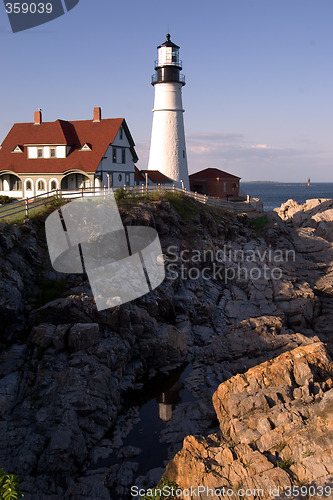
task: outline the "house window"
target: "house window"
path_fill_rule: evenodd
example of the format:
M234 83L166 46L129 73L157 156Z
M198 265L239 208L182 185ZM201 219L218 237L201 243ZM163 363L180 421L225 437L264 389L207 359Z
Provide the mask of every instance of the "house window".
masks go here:
M126 174L126 185L129 186L130 184L130 174Z
M29 179L26 183L26 190L32 190L32 184L30 180Z
M56 190L57 188L57 184L55 180L54 179L51 183L51 190Z
M119 137L121 141L123 138L123 131L122 126L119 130Z
M43 148L38 148L37 151L37 158L43 158Z
M43 180L39 180L37 186L37 190L40 191L45 190L45 182Z
M118 177L119 182L123 181L122 180L122 174L119 174Z
M125 164L126 162L126 150L124 149L122 149L122 163Z
M117 161L117 150L114 146L112 149L112 159L113 163L116 163Z
M50 158L55 158L56 156L56 149L54 148L50 148Z

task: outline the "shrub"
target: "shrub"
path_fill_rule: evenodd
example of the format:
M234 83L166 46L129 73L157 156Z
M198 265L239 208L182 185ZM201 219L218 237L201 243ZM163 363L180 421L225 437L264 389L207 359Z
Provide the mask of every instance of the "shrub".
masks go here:
M4 500L16 500L21 498L24 496L19 489L19 481L17 476L13 474L8 474L1 467L0 472L0 498Z
M149 494L146 495L139 500L160 500L165 499L165 500L177 498L173 494L169 495L164 495L163 493L163 489L164 487L168 487L168 489L165 488L165 492L169 491L173 491L175 492L179 487L176 482L172 482L165 476L164 476L156 487L150 489L152 490L152 491L148 493L153 493L153 495ZM161 495L159 494L161 491Z
M114 194L116 201L119 201L124 199L130 196L132 196L132 191L130 190L126 190L123 188L117 188Z
M0 205L4 205L9 203L17 201L17 200L6 195L0 195Z
M269 219L265 216L261 216L259 217L255 217L255 218L251 220L251 226L255 229L257 236L261 237L264 236L265 232L265 230L269 224Z
M290 458L286 458L286 459L279 461L276 462L276 466L282 469L287 469L294 464L294 461Z

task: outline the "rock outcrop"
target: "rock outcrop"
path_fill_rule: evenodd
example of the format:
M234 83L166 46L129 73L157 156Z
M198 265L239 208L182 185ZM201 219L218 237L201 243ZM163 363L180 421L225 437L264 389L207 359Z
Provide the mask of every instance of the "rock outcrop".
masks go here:
M26 500L90 499L97 498L128 500L132 483L149 486L163 474L162 467L182 448L183 440L196 451L189 455L194 470L204 474L205 453L223 467L232 463L226 483L235 485L242 479L260 485L259 477L274 477L277 483L300 476L305 459L319 473L310 457L319 457L319 449L311 447L310 433L314 433L327 461L323 425L330 433L329 415L333 405L330 390L333 310L330 284L333 279L332 246L328 229L312 218L329 208L329 201L300 211L313 214L298 226L290 215L284 221L275 213L262 234L249 217L218 209L209 209L191 200L166 198L158 201L125 201L121 213L124 224L151 225L160 233L167 277L158 289L132 302L98 313L86 276L67 276L55 274L49 263L42 220L26 221L21 225L0 225L1 348L0 361L0 466L19 476ZM154 445L158 458L154 461L140 436L143 431L143 419L160 412ZM289 454L288 444L278 451L273 437L280 432L287 443L294 439L304 442L304 460ZM217 425L215 408L226 440L215 434L205 438ZM139 410L148 402L156 406L144 415ZM160 381L161 373L171 378L166 387ZM313 420L318 424L318 435L309 425ZM171 463L168 470L182 484ZM132 430L137 429L137 440L131 441ZM246 379L249 386L237 394ZM275 366L281 380L272 375ZM226 415L222 416L227 398ZM276 467L278 461L286 468Z
M293 226L299 228L303 227L314 228L314 233L313 234L331 242L333 241L333 199L310 199L304 204L300 204L293 200L289 200L279 208L275 209L276 213L285 221Z
M299 347L272 360L252 368L244 374L238 374L219 386L213 397L214 406L219 420L221 433L205 437L190 436L185 439L183 448L167 466L166 475L183 489L196 485L201 485L214 490L232 490L235 498L242 498L245 491L254 493L245 495L251 499L259 498L272 499L272 490L281 492L280 499L293 486L307 485L319 493L319 487L332 486L333 462L332 451L333 429L333 408L332 404L333 390L333 364L323 344L318 342L304 347ZM212 496L202 492L197 498L207 499Z

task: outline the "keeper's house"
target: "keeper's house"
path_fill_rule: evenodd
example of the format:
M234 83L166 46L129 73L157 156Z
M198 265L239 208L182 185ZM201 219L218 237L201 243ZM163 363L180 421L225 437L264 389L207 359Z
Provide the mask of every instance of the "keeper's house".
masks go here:
M189 176L191 192L192 191L210 196L220 198L227 199L231 198L236 199L239 197L239 185L240 177L228 173L216 168L207 168Z
M70 189L87 188L95 186L116 187L135 186L135 163L138 159L134 147L135 145L125 120L123 118L101 119L101 108L95 107L92 120L72 121L57 120L53 122L43 123L41 110L35 112L34 123L22 123L14 124L4 141L0 153L0 194L18 198L39 195L55 189Z

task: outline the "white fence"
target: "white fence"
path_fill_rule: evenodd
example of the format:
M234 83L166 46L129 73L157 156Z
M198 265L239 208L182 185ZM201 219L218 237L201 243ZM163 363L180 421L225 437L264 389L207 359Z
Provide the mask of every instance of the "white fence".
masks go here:
M0 220L14 215L24 213L28 217L30 211L38 207L47 205L57 199L73 199L88 196L107 196L108 188L94 187L92 188L82 188L74 190L66 190L56 189L40 195L14 202L5 205L0 208ZM137 196L143 195L158 191L180 192L198 201L198 202L212 206L223 207L242 212L253 211L262 211L262 201L255 199L251 199L251 202L232 202L211 197L194 192L179 188L175 186L147 186L143 185L134 187L126 187L122 188L128 195Z

